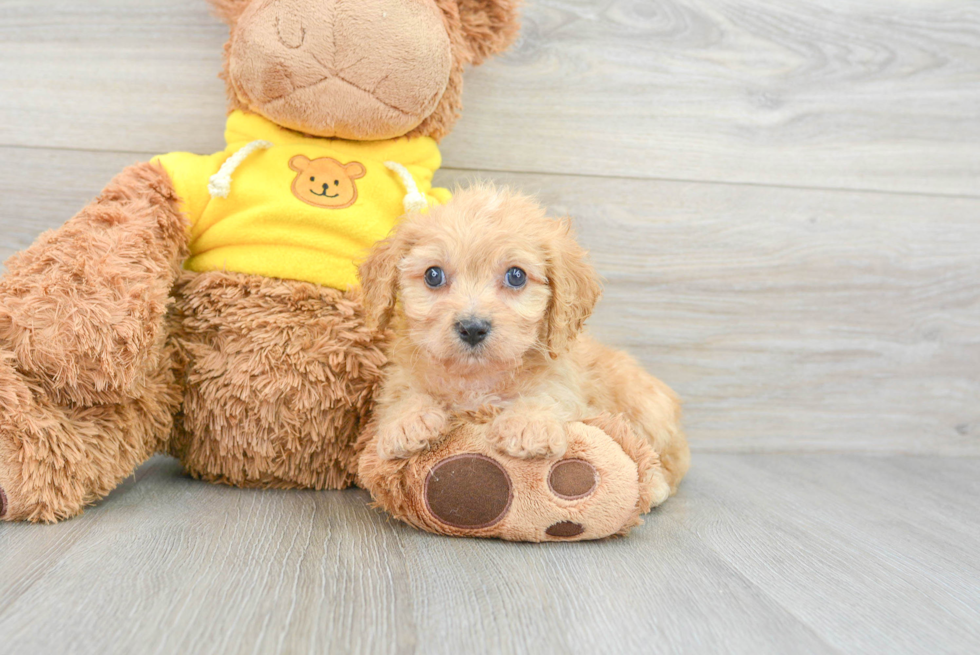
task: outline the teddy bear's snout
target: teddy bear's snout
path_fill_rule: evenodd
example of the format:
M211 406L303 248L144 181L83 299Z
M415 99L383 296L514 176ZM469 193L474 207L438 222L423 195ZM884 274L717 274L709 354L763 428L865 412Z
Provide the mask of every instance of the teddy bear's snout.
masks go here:
M287 127L303 126L307 132L320 136L364 140L400 137L412 130L434 111L448 84L452 55L448 33L434 0L361 0L357 2L314 0L279 0L243 16L233 35L228 71L234 89L249 108Z

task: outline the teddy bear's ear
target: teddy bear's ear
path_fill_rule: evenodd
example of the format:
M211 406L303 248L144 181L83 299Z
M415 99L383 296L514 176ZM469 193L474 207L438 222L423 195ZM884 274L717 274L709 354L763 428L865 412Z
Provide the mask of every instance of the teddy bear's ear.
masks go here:
M230 26L234 25L252 0L209 0L215 14L222 20Z
M473 53L472 64L480 64L487 58L504 50L515 40L520 28L518 7L521 0L458 0L459 12L463 32Z

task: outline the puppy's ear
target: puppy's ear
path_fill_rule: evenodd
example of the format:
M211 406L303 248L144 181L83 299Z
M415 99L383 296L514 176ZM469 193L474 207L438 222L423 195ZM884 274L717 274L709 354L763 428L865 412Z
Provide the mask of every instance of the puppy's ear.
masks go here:
M210 0L214 13L223 21L230 26L234 26L248 5L250 4L251 0Z
M397 299L399 270L398 265L408 249L405 240L396 232L376 244L367 258L360 266L359 273L362 285L362 294L367 326L383 332L388 326L394 314Z
M520 0L457 0L459 7L459 14L463 32L473 56L471 62L475 65L482 63L486 58L503 51L513 43L520 29L518 7Z
M585 321L591 314L602 291L597 272L587 260L587 253L576 241L568 219L561 219L558 236L552 241L549 256L548 280L552 295L546 318L547 328L547 347L553 359L569 349L572 343L582 330Z

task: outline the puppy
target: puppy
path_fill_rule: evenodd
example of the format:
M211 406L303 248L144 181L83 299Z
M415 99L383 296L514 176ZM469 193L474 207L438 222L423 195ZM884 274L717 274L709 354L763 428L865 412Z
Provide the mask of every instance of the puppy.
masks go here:
M553 220L533 200L504 189L479 186L460 191L446 206L433 207L428 214L410 214L387 239L378 244L360 268L368 323L380 329L393 328L389 359L375 412L378 452L382 459L407 458L440 442L454 418L477 411L494 415L486 435L497 449L515 458L562 457L566 448L566 423L605 416L613 430L619 414L634 432L647 439L660 458L663 479L657 504L673 492L690 465L688 446L679 425L680 411L677 396L663 383L648 374L628 355L605 347L581 332L602 290L596 274L574 237L567 220Z

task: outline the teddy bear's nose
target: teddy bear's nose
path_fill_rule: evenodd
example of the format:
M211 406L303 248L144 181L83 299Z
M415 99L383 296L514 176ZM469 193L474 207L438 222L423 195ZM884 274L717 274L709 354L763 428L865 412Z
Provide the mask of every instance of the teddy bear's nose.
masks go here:
M329 186L328 183L323 183L322 186L323 191L327 191Z

